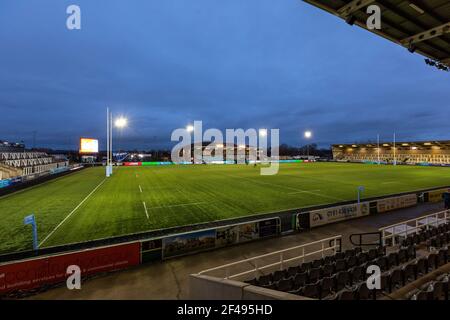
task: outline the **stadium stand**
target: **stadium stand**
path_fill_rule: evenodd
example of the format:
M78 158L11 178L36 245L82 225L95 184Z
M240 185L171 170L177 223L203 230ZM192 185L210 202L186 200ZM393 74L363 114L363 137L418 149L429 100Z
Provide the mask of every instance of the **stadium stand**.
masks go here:
M342 19L350 25L356 25L373 33L381 37L389 40L405 48L412 53L416 52L426 57L425 61L427 65L431 66L444 71L449 71L450 67L450 39L449 35L450 25L450 2L443 0L429 0L423 1L415 0L405 1L383 0L303 0L306 2L318 8L328 12ZM369 28L367 21L368 17L367 8L372 5L379 6L381 13L381 29L377 29Z
M20 143L11 143L7 141L4 141L0 140L0 152L21 152L25 151L25 146L22 142Z
M56 169L66 167L68 166L68 161L57 159L43 152L26 151L24 144L12 144L8 143L8 148L4 148L0 149L0 180L16 178L17 177L21 177L44 174ZM5 142L1 143L6 146Z
M200 144L202 145L191 144L191 156L193 161L196 150L200 153L200 149L203 155L203 159L202 163L206 163L217 164L223 163L227 161L234 163L236 161L241 162L245 162L245 160L256 160L260 154L258 148L251 146L247 144L239 145L232 143L226 143L224 144L207 141ZM227 157L227 153L230 158L229 160Z
M248 281L250 284L266 288L317 299L357 300L380 299L423 276L441 266L449 262L450 251L448 247L442 248L438 251L417 257L415 244L398 248L387 253L387 248L381 246L364 252L359 248L351 249L326 258L304 263L298 266L279 271ZM366 268L371 265L379 266L382 272L380 279L381 288L369 290L366 283ZM436 299L437 293L427 284L425 291L429 295L426 299ZM445 294L446 300L448 296L448 277L442 281L447 284ZM450 243L449 232L445 230L446 244ZM439 284L439 297L443 297L442 286ZM446 224L446 229L450 230L450 224ZM421 295L420 299L425 299Z
M417 228L411 233L395 234L397 241L385 241L393 238L391 233L379 231L383 236L382 241L373 242L372 248L365 250L357 246L343 251L340 245L340 236L317 241L297 247L286 249L250 259L203 271L199 275L208 275L222 278L222 272L226 272L225 280L242 281L248 285L290 294L304 298L327 300L384 300L388 299L417 300L449 300L450 256L450 211L446 211L442 219L428 220L422 225L423 217L416 218L415 224ZM378 266L381 272L377 287L370 286L376 283L375 278L368 279L371 274L369 267ZM301 255L286 258L286 254L291 254L293 249L300 249ZM316 249L305 255L311 245L316 245ZM280 260L275 263L267 259L272 256ZM245 265L251 265L250 270L241 271ZM238 269L238 273L229 273L232 267ZM390 230L391 226L379 230ZM295 263L299 258L302 263Z
M361 144L340 144L332 146L333 155L333 159L337 161L358 162L371 162L375 163L379 161L382 163L393 163L394 161L399 164L422 164L445 165L450 165L450 141L427 141L425 142L397 142L395 145L391 142L380 143L379 145L371 143Z

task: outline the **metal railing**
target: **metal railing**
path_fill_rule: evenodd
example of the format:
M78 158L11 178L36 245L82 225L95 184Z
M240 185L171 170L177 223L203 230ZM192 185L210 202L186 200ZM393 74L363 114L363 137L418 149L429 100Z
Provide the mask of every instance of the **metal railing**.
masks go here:
M349 240L352 245L357 247L366 246L381 246L382 244L382 239L381 232L369 232L365 233L362 233L352 234L349 236ZM368 237L370 236L376 236L377 240L376 241L368 242L362 242L364 237ZM356 236L360 242L357 242L353 240Z
M386 245L388 241L386 240L392 239L390 245L395 246L397 241L397 237L406 238L408 235L417 233L425 229L429 229L429 227L436 227L442 224L449 222L450 218L450 210L446 210L413 219L408 220L388 226L378 229L381 233L382 244Z
M281 270L296 261L305 262L305 258L316 255L317 256L325 257L326 253L329 252L332 254L341 251L342 235L332 237L285 249L270 253L242 260L202 271L198 274L203 275L209 275L219 277L226 279L234 279L250 275L251 273L255 277L262 273L262 271L269 269L276 269L277 267ZM235 274L231 272L233 268L238 269ZM274 262L270 260L275 260Z

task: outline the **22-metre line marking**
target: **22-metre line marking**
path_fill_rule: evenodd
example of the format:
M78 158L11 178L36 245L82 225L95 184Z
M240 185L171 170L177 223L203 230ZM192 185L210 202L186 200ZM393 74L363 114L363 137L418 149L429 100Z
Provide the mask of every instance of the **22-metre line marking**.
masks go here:
M141 186L139 184L139 189L141 194L143 192Z
M90 198L90 196L106 181L106 177L84 198L63 220L44 238L38 246L39 247L41 247L64 223L66 221L71 217L86 200Z
M145 202L143 202L143 204L146 216L149 221L149 217L147 207Z

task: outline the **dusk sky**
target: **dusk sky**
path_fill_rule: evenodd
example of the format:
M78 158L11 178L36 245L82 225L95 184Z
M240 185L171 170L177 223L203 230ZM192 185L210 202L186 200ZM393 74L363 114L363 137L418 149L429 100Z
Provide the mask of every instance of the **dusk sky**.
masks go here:
M307 129L313 130L313 142L325 146L335 143L375 140L378 132L383 140L391 139L395 130L398 140L450 139L450 74L427 66L420 55L410 53L405 49L355 26L351 27L340 19L298 0L70 0L1 0L0 5L0 140L23 141L30 147L36 130L36 145L57 148L77 148L80 136L100 138L100 147L105 148L105 109L108 105L116 115L126 115L131 123L115 140L123 148L151 149L170 146L171 131L201 119L205 128L279 128L281 142L297 146L305 143L302 132ZM82 14L82 29L70 31L66 27L66 7L71 4L80 5Z

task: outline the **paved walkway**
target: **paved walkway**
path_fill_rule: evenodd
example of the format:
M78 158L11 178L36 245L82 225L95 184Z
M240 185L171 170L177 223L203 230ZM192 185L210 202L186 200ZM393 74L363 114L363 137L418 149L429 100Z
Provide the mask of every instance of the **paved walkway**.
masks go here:
M317 228L306 232L239 245L184 257L177 258L153 264L142 265L131 269L101 276L87 281L82 284L82 289L78 291L70 291L64 287L55 288L30 298L31 299L189 299L189 275L206 269L263 254L336 235L343 235L343 247L351 246L347 238L350 234L376 231L381 227L431 213L443 210L443 204L423 204L416 207L370 216Z

